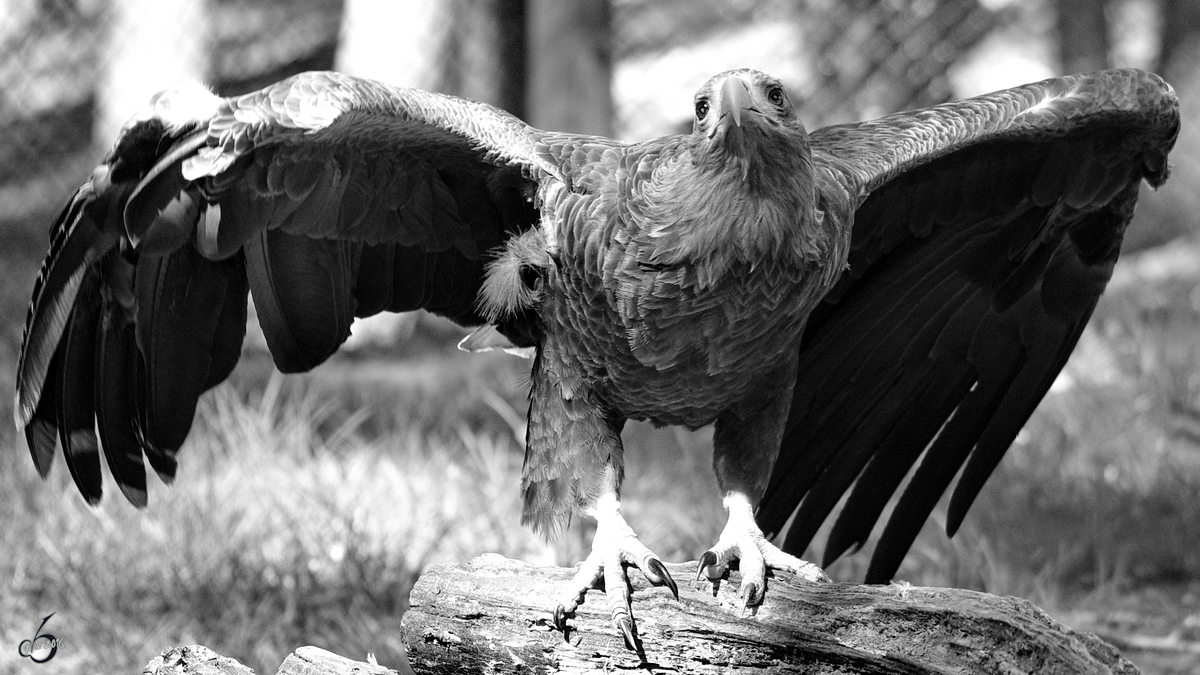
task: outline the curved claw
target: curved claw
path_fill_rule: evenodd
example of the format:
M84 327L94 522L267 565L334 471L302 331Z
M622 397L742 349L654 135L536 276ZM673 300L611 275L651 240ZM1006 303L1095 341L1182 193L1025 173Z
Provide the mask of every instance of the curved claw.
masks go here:
M744 580L739 590L739 594L742 599L742 605L740 615L744 616L747 610L750 606L758 604L760 599L760 590L758 584L753 581L746 581Z
M717 565L719 559L716 553L711 550L707 550L701 556L698 565L696 580L699 581L705 578L705 569L711 566Z
M679 596L677 584L663 563L658 558L651 558L645 563L647 575L651 582L656 586L665 585L670 589L676 601L679 601Z
M553 615L553 625L559 630L565 632L567 628L566 622L567 612L561 604L556 606Z
M618 626L623 634L626 648L633 651L641 651L642 647L636 633L635 625L631 617L627 616L623 616L617 622Z

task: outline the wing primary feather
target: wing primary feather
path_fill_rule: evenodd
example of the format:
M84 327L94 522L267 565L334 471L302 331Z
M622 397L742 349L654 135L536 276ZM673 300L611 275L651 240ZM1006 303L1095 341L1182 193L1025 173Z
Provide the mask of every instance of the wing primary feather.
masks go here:
M871 411L897 378L909 376L901 372L903 365L922 362L957 307L977 291L955 271L960 262L947 252L966 247L959 237L951 237L916 260L902 259L894 263L904 270L900 279L882 290L865 285L841 297L839 303L850 307L824 307L840 311L837 320L824 325L818 342L834 353L802 351L801 372L783 447L798 450L781 453L757 518L766 532L777 532L790 516L801 496L825 479L822 475L839 448L860 426L867 425L882 434L887 430ZM821 523L808 521L819 513L812 499L801 518L794 519L785 541L789 552L802 551ZM820 311L813 314L820 321Z
M46 368L45 383L41 391L41 395L24 429L27 444L39 475L44 479L48 476L52 466L58 438L57 413L55 407L57 399L57 386L59 366L57 351Z
M136 381L135 360L139 358L134 330L130 324L119 325L109 314L107 323L102 326L97 338L98 355L95 396L98 429L105 458L118 487L129 502L137 507L146 507L148 499L145 467L143 461L142 446L138 438L135 385Z
M963 400L930 446L895 508L873 552L864 583L886 583L891 580L936 503L961 467L1005 395L1024 362L1023 350L1006 350L996 344L988 345L975 344L978 351L1003 361L980 366L980 380L973 391Z
M176 455L178 449L158 444L153 434L154 423L150 418L152 404L149 399L150 386L149 382L151 378L144 358L137 358L134 362L134 390L136 395L135 410L135 432L147 461L164 483L171 484L174 480L178 466Z
M100 470L99 444L95 432L94 386L95 344L99 313L99 300L97 274L90 268L84 278L62 341L59 346L60 363L58 373L56 413L60 439L66 464L77 487L87 502L94 505L100 501L102 494L102 478Z
M244 273L240 257L213 262L191 247L182 247L168 256L141 256L138 262L135 283L137 298L137 341L146 372L142 431L148 443L161 450L174 452L181 446L191 427L199 396L212 384L215 356L220 355L218 383L228 372L239 354L243 328L235 327L238 303L245 305ZM232 321L225 318L227 302L233 309Z
M950 499L947 514L946 532L949 537L955 534L984 484L1056 378L1069 357L1087 322L1080 320L1067 338L1059 343L1060 347L1047 360L1043 355L1035 353L1030 362L1013 383L1010 391L992 416L992 421L982 435L968 458ZM1052 344L1046 335L1032 344Z
M84 185L72 200L60 213L52 229L52 243L34 288L16 374L17 391L16 406L16 420L21 427L31 418L47 376L47 370L69 318L85 269L118 242L116 236L103 233L90 214L95 198L89 183Z
M969 284L955 287L952 282L939 285L953 290L946 297L939 293L947 288L936 288L912 304L902 301L891 303L895 308L909 307L905 320L892 325L913 324L917 316L929 316L923 327L913 337L878 335L878 346L871 355L874 360L897 364L896 382L883 386L877 378L864 378L859 387L871 387L871 403L865 403L868 393L860 391L849 399L861 413L854 420L836 424L828 431L803 425L810 442L819 446L835 444L821 453L834 457L807 494L785 537L787 551L801 552L857 476L855 491L860 501L870 496L869 503L861 507L843 506L835 530L831 532L824 555L826 566L852 545L860 545L881 511L873 510L876 499L885 501L974 380L974 370L941 361L948 355L966 353L974 325L959 325L969 320L970 313L956 314L957 308L986 303ZM884 490L892 477L880 478L878 472L885 469L901 471L889 489ZM848 438L833 436L833 428L849 429ZM938 393L956 392L957 397L942 399ZM873 471L868 475L860 475L865 466ZM917 447L913 456L910 445Z
M912 409L906 412L906 416L917 421L917 426L894 426L888 436L879 444L887 451L874 453L860 475L828 536L823 555L823 566L827 566L853 546L856 550L864 544L891 496L926 447L929 439L934 438L957 404L974 383L974 370L963 368L963 372L955 374L939 373L927 381L927 389L916 397Z

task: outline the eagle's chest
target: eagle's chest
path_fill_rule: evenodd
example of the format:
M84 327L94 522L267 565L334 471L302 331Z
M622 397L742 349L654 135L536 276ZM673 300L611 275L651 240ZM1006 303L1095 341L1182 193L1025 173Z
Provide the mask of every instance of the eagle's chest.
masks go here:
M556 291L546 305L566 362L571 371L580 373L589 391L626 417L696 427L711 423L721 412L786 385L778 376L797 357L798 343L805 318L818 297L808 280L810 270L770 261L759 266L740 265L724 271L718 278L703 278L706 271L685 265L663 269L633 268L607 275L582 266L559 268L554 276Z
M795 362L803 323L831 277L824 270L838 264L801 187L781 192L787 199L748 194L741 180L671 181L686 193L668 192L654 177L635 190L633 175L615 164L614 179L579 191L547 190L541 194L547 216L543 223L555 262L546 280L542 319L569 391L580 384L601 402L626 417L694 427L705 425L730 408L786 386L777 375Z

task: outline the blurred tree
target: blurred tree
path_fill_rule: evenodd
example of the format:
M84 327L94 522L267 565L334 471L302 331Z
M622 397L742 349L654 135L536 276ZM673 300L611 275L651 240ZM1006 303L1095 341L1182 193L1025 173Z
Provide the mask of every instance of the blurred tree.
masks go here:
M1178 68L1189 68L1195 66L1196 57L1200 50L1200 3L1195 0L1161 0L1162 8L1162 35L1158 71L1170 74Z
M525 0L459 0L451 6L452 16L450 20L455 29L451 31L446 42L441 79L442 91L490 103L524 118L526 87L526 32L527 20Z
M1194 215L1200 211L1200 194L1194 188L1200 181L1200 3L1196 0L1157 0L1161 18L1161 45L1155 70L1174 86L1180 98L1182 118L1181 130L1171 160L1173 178L1170 184L1160 192L1145 192L1137 207L1146 226L1131 228L1126 237L1125 250L1132 250L1165 243L1182 235L1200 236L1200 220Z
M1055 0L1056 22L1059 35L1058 43L1061 72L1069 73L1087 72L1104 68L1109 66L1110 42L1105 0Z
M438 89L441 59L446 36L451 27L449 7L454 0L346 0L335 69L349 74L376 79L394 84L427 89Z
M335 68L340 71L405 86L417 87L467 97L497 105L520 115L524 101L525 61L525 0L347 0Z
M218 94L229 96L253 91L297 73L310 70L329 70L334 68L345 3L341 0L209 0L210 26L208 82Z
M611 89L613 62L612 53L612 16L608 0L530 0L528 7L528 27L529 91L527 97L528 121L539 128L612 136L614 108Z

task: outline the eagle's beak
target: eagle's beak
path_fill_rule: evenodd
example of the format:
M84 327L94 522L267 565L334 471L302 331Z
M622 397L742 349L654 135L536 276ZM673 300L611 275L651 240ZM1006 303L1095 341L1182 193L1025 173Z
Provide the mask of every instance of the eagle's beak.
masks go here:
M753 110L749 88L741 78L736 76L730 76L724 80L721 86L720 107L720 113L722 119L727 115L731 118L735 126L741 127L743 109Z

